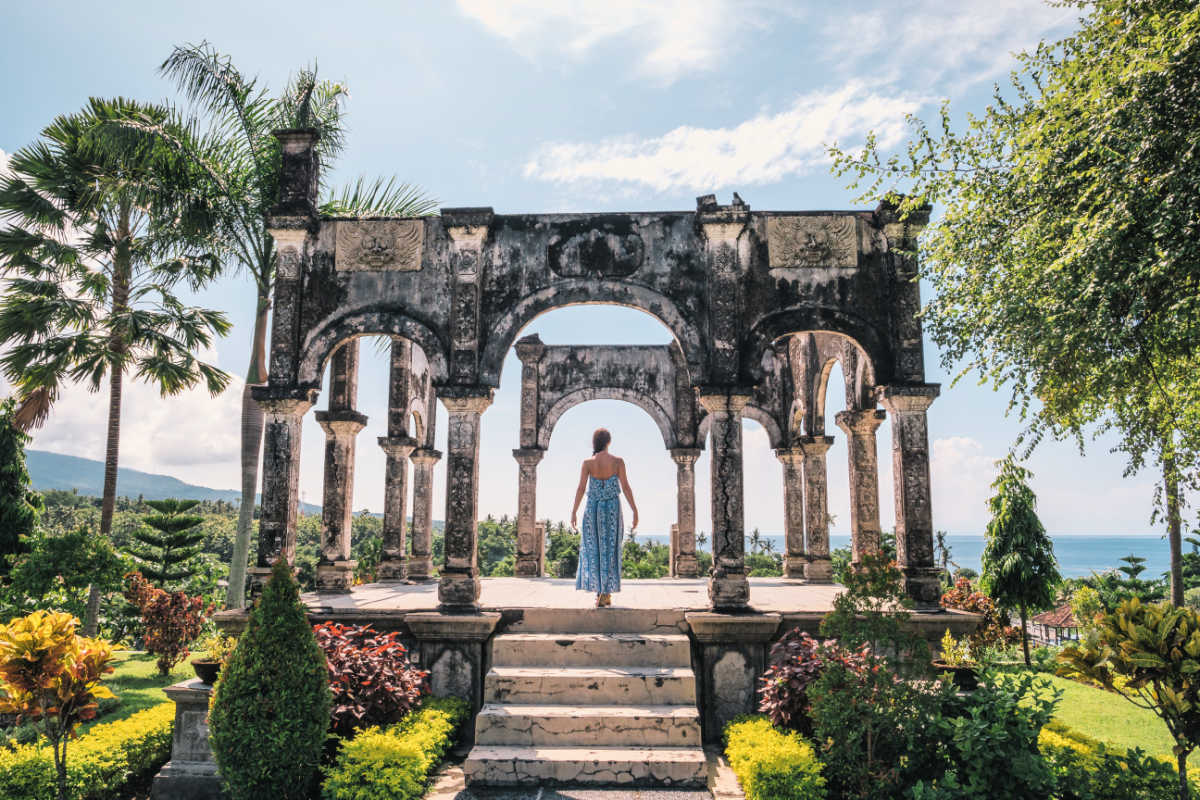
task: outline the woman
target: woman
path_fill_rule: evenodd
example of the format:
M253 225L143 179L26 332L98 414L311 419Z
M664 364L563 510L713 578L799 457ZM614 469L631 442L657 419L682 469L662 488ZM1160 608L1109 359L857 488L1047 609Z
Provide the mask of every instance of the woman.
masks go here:
M593 457L584 460L571 517L571 527L576 528L577 511L586 489L588 498L583 520L576 590L597 592L596 608L610 606L612 593L620 590L622 537L623 529L620 495L622 489L633 513L631 532L638 527L638 511L626 474L624 461L607 452L612 436L605 428L598 428L593 435Z

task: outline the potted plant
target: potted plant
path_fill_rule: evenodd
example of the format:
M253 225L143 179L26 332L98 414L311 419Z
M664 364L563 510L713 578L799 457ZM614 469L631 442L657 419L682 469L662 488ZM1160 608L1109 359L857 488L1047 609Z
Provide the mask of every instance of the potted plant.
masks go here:
M237 645L237 638L230 636L222 636L218 634L213 634L201 640L200 647L206 654L190 661L197 677L204 683L210 685L214 684L222 668Z
M967 639L956 640L947 628L940 642L941 656L933 661L933 668L940 673L948 673L953 684L962 691L974 691L978 686L978 678L976 672L976 665L971 655Z

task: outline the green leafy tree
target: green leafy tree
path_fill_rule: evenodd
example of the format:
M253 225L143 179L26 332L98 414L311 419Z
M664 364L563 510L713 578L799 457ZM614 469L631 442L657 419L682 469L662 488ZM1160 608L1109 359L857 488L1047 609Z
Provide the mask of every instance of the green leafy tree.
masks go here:
M221 312L186 305L175 292L180 285L196 290L215 275L219 261L213 251L211 197L199 192L195 167L169 149L119 135L123 124L155 125L200 152L207 144L166 108L127 101L93 99L81 112L57 117L34 143L14 153L9 164L11 173L0 182L0 219L8 223L0 232L0 273L9 280L0 308L0 343L7 348L0 360L0 369L14 387L21 404L15 419L23 426L42 424L65 383L82 382L96 392L107 377L109 390L104 482L99 534L110 534L115 506L123 382L127 373L156 386L165 397L203 383L213 395L225 389L229 376L195 356L231 327ZM91 636L96 630L100 596L92 592L83 629Z
M252 385L267 382L266 335L277 256L265 225L266 212L277 202L281 159L274 130L284 128L313 128L319 133L318 154L323 166L330 167L343 148L345 127L343 103L349 94L345 84L318 79L315 70L301 70L278 97L238 70L231 59L206 42L176 46L159 68L209 120L222 145L219 156L206 160L204 168L229 201L221 218L221 234L237 267L251 277L256 292L256 312L242 402L241 427L242 498L229 580L228 605L239 609L245 603L245 581L256 499L264 414L250 394ZM433 213L437 204L418 189L395 180L359 180L339 190L328 192L320 210L325 214L421 216Z
M1195 343L1200 330L1200 122L1200 7L1192 0L1066 0L1082 14L1077 32L1022 54L1009 86L997 89L992 104L958 128L948 107L934 125L910 118L914 136L905 151L889 157L881 154L873 138L861 154L835 150L835 170L853 174L868 196L887 190L903 216L932 203L943 212L920 240L924 276L935 290L923 317L947 367L980 374L988 383L1011 390L1011 406L1027 424L1017 444L1032 448L1045 434L1084 441L1086 433L1113 432L1131 473L1155 464L1161 477L1152 519L1165 516L1172 561L1172 600L1181 604L1181 502L1184 491L1196 488L1200 466L1200 370L1195 369Z
M999 473L992 486L996 493L988 500L992 517L986 532L986 541L982 557L981 587L1002 609L1017 609L1020 615L1022 644L1026 666L1031 665L1028 641L1027 622L1030 611L1048 607L1053 603L1055 587L1061 582L1051 542L1036 513L1036 496L1027 483L1032 474L1009 458L999 463Z
M103 593L117 591L121 586L122 578L127 566L108 538L99 534L94 527L84 526L54 534L40 528L23 539L28 551L17 558L10 573L6 590L10 606L23 613L39 608L57 608L80 617L87 606L90 586Z
M1177 761L1180 800L1188 800L1190 793L1187 771L1187 757L1200 743L1200 643L1200 612L1167 604L1146 604L1135 598L1123 602L1116 610L1100 618L1095 641L1065 648L1059 655L1061 674L1084 677L1097 682L1136 705L1152 711L1165 723L1175 742L1174 751Z
M325 656L318 644L288 563L280 558L250 616L246 630L215 684L209 717L210 739L223 782L232 800L256 800L267 797L285 800L308 800L313 790L329 725L332 699Z
M13 558L26 550L21 538L32 534L43 506L42 498L30 489L30 477L25 463L24 450L31 438L14 421L16 406L14 398L7 398L0 406L0 578L6 577L11 569Z
M186 513L200 504L198 500L165 499L143 501L158 513L143 517L144 526L133 533L135 544L129 551L140 564L139 571L149 580L160 588L166 588L167 584L189 579L195 571L195 565L189 563L199 555L205 535L198 527L205 521L203 516Z

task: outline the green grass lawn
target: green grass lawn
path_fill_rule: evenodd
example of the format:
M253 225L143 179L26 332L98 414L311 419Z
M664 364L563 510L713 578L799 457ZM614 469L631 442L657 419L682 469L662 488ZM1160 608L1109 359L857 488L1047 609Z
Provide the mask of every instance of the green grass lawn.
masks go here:
M1172 753L1173 741L1163 722L1149 710L1136 707L1127 700L1111 692L1082 684L1066 678L1044 674L1039 676L1053 683L1063 693L1054 715L1058 720L1078 732L1111 745L1125 749L1139 747L1149 754L1163 756L1173 761ZM1194 753L1188 763L1194 767L1200 767L1200 753Z
M155 665L156 657L144 652L129 651L118 653L114 672L106 677L104 684L116 694L120 702L117 708L102 715L99 719L80 727L81 732L97 722L111 722L123 719L139 711L168 700L162 688L194 677L194 672L186 659L167 676L160 675Z

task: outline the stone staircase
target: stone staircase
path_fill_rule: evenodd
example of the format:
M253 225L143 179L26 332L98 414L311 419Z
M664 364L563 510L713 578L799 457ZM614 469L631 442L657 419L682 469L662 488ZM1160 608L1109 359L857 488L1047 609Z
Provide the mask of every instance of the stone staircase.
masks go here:
M527 624L493 639L492 666L485 679L483 707L477 717L475 744L463 766L467 782L486 785L611 784L663 786L704 786L707 775L697 703L696 678L691 668L689 638L675 630L644 626L636 615L600 612L590 613L587 628L611 628L587 633L561 633L537 629L552 625Z

